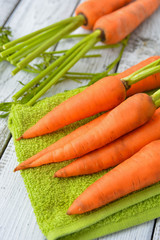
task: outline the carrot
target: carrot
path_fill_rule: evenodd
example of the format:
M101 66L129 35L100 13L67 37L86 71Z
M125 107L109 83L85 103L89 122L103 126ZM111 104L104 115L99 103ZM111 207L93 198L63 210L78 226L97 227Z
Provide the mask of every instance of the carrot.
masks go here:
M123 39L129 34L135 30L143 21L151 15L152 15L155 10L160 6L160 1L158 0L138 0L118 10L111 14L107 15L104 16L97 20L95 24L93 29L95 30L97 29L101 29L103 33L104 42L107 44L114 44L121 41Z
M107 173L87 188L72 204L67 212L68 215L75 214L79 214L87 212L100 207L107 204L128 194L137 190L144 188L160 181L160 150L159 152L160 146L160 140L158 140L148 144L137 153Z
M106 111L111 109L118 105L121 102L125 100L126 96L126 91L124 86L122 82L115 75L110 77L101 79L101 80L87 88L80 93L70 98L56 107L25 132L20 139L23 138L30 138L50 133L76 121L83 119L96 114L100 112ZM109 80L112 84L108 84Z
M70 98L55 108L50 112L42 118L34 125L26 131L25 131L21 137L16 140L24 138L31 138L53 132L65 126L74 122L88 117L96 114L100 112L106 111L112 109L126 99L126 95L127 83L126 81L124 85L120 80L125 77L134 72L138 70L160 58L158 55L153 57L149 58L119 74L115 76L106 77L100 80L87 88L82 92ZM157 76L153 75L153 79Z
M75 158L82 156L87 153L99 148L113 141L123 135L129 132L146 123L151 118L155 111L156 107L151 97L146 94L140 93L142 94L136 94L129 98L111 111L109 113L106 117L90 130L84 134L74 139L64 146L46 154L30 164L23 165L23 169L31 167L35 167L50 163L63 161Z
M122 7L131 2L131 0L116 0L110 1L102 0L96 1L98 0L90 0L84 2L77 7L76 12L75 10L76 15L82 14L86 20L84 26L83 24L83 28L90 30L92 30L95 23L99 18L116 10Z
M14 170L15 171L19 170L24 165L29 164L33 162L47 153L52 151L58 148L60 148L64 146L66 144L79 136L84 134L95 126L100 122L107 116L108 112L100 116L101 117L96 118L93 120L84 125L83 125L64 137L60 139L56 142L39 152L25 161L18 165Z
M143 147L153 141L160 139L160 133L159 129L160 123L160 109L157 109L151 120L144 125L125 135L111 143L84 156L74 161L68 165L63 168L59 170L55 173L54 177L68 177L81 175L94 173L108 168L113 167L119 164L133 155L137 152Z

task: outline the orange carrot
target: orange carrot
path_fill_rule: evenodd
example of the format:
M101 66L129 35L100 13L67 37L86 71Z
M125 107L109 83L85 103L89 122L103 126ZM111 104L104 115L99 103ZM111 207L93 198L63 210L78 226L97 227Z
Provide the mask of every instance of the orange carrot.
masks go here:
M47 153L52 151L58 148L60 148L62 147L69 142L78 137L84 134L89 130L91 129L99 123L106 117L109 112L107 112L100 116L101 117L96 118L93 120L84 125L83 125L64 137L60 139L56 142L39 152L25 161L18 165L18 167L16 167L14 171L20 170L18 169L22 167L23 167L24 164L29 164L33 162L39 158Z
M101 29L103 33L104 42L107 44L114 44L119 42L132 32L147 18L151 15L152 15L155 10L160 6L160 0L138 0L118 10L113 13L106 15L98 19L95 24L93 29L95 30L97 29Z
M79 214L87 212L100 207L107 204L128 194L135 191L151 185L159 181L160 181L160 139L147 145L143 148L137 153L107 173L87 188L72 204L67 212L68 215L75 214Z
M105 77L89 87L82 92L70 98L62 103L38 121L35 125L30 128L19 138L17 140L24 138L30 138L43 135L57 130L65 126L81 119L83 119L96 114L100 112L106 111L112 109L125 100L126 96L126 88L123 83L120 79L123 78L160 58L159 56L154 56L149 58L119 74L116 76ZM157 76L153 75L153 79Z
M54 177L68 177L81 175L94 173L108 168L113 167L119 164L137 152L143 147L153 141L160 139L160 133L159 129L160 123L160 109L157 109L151 120L144 125L140 127L109 144L82 157L74 161L68 165L63 168L59 170L55 173Z
M55 162L59 162L71 159L82 156L87 153L99 148L113 141L123 135L133 130L149 121L156 109L156 107L151 97L146 94L140 93L129 98L111 111L109 113L106 117L90 130L86 133L74 139L67 144L62 147L55 150L44 155L37 160L28 165L24 165L22 169L40 166L46 164Z
M76 15L82 14L85 18L86 19L86 23L83 26L85 29L92 30L93 27L95 23L99 18L116 10L126 5L126 4L131 2L133 0L114 0L110 1L102 0L90 0L84 2L77 7L76 12L75 10Z

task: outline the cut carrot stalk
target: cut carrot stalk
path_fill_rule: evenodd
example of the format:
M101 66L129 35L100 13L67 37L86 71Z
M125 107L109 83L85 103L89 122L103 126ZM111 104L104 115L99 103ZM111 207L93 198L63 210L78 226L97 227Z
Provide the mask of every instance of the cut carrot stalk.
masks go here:
M160 109L157 109L151 120L144 125L125 135L111 143L101 148L79 158L63 168L59 170L55 173L54 177L68 177L82 175L95 173L115 166L126 160L137 152L143 147L153 141L160 139L160 133L159 129L160 123Z
M80 157L96 149L100 148L137 128L141 126L150 120L154 113L156 109L155 103L157 103L158 95L160 96L160 89L151 97L146 94L142 93L136 94L129 98L111 111L109 113L106 117L90 130L84 134L80 136L54 151L49 152L41 157L30 164L23 163L23 168L21 165L21 169L30 168L39 166L50 163L64 161L75 158ZM131 114L126 114L129 112Z
M107 173L87 188L73 203L70 207L66 213L70 215L75 214L80 214L96 209L124 196L135 191L142 189L156 183L160 181L160 150L159 152L160 146L160 139L147 145L129 159L120 164L116 167Z
M134 69L143 71L143 67L147 66L148 67L153 63L156 67L159 62L159 56L155 56L146 60L131 68L118 75L114 76L107 77L100 80L86 89L82 92L72 97L55 108L41 119L33 126L26 131L22 136L22 138L30 138L46 134L57 130L69 124L79 120L96 114L100 112L106 111L112 109L126 99L126 91L133 83L138 81L130 79L122 81L121 82L121 78L123 78L136 71ZM34 101L35 96L31 101ZM76 111L78 107L78 112ZM155 75L152 77L155 78ZM155 61L157 58L157 62Z

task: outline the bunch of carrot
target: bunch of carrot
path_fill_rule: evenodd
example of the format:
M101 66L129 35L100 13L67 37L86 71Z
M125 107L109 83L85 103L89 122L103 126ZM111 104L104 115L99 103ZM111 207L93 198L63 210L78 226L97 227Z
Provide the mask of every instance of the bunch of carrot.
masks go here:
M129 193L154 183L160 180L160 176L158 166L158 160L159 154L157 148L160 142L150 143L160 138L159 126L160 122L160 109L155 110L160 106L160 89L151 96L144 93L139 93L130 97L125 100L126 92L126 83L128 87L133 82L138 85L137 81L142 80L144 84L148 82L148 76L151 82L160 77L160 57L156 56L148 59L118 75L112 78L113 86L109 91L105 88L105 94L111 97L106 100L112 99L112 101L119 98L119 101L116 100L112 109L94 120L76 130L34 156L28 159L15 168L15 171L39 166L50 163L59 162L80 157L80 158L55 173L54 177L66 177L92 173L118 165L118 166L105 175L86 190L73 204L68 210L67 214L79 214L97 208ZM82 100L85 96L83 92L61 104L56 108L47 115L42 118L39 123L33 126L30 130L23 134L23 138L32 137L37 136L37 132L45 125L40 134L47 134L46 129L52 128L52 122L53 116L59 114L57 118L57 123L63 120L63 112L65 108L69 111L65 119L65 126L69 120L72 105L75 101L79 110L82 106L82 112L90 116L89 111L93 104L93 108L97 112L105 111L98 107L107 103L102 93L99 100L94 106L92 98L85 99L86 103L90 104L86 109ZM97 92L101 91L99 86L104 82L100 81L91 86L87 90L87 95L92 97L93 86L97 89ZM127 186L122 189L122 185L127 170ZM112 85L106 78L105 86ZM144 164L143 170L144 175L140 170L142 164ZM114 97L112 97L112 93L115 89ZM96 91L93 96L97 96ZM128 111L131 114L127 115ZM95 203L93 205L93 198Z
M150 96L144 93L140 93L133 95L134 93L152 89L160 86L160 56L154 56L142 62L120 74L104 78L98 81L77 95L62 103L41 119L36 124L30 128L17 140L39 136L53 132L67 125L79 120L96 114L100 112L106 112L98 118L79 128L67 136L17 166L14 171L40 166L45 164L64 161L76 158L80 158L55 173L55 177L66 177L93 173L111 167L117 166L101 178L92 185L74 201L67 213L70 214L79 214L92 210L134 191L150 185L160 180L159 161L160 154L158 150L160 143L159 138L160 136L159 131L152 130L160 124L160 113L159 109L160 103L160 89ZM85 15L80 6L77 11L77 15L74 19L72 23L68 20L69 25L66 28L65 34L83 24L93 27L93 33L83 39L34 79L32 81L33 84L43 78L48 74L47 84L27 105L31 105L54 83L61 77L88 51L100 40L104 41L107 44L114 44L122 40L157 9L160 5L160 0L138 0L112 13L114 10L123 6L130 1L120 1L116 8L110 8L110 14L103 16L98 10L95 21L93 20L94 12L97 1L93 0L87 2L88 6L93 10L92 14ZM12 72L15 74L39 54L61 37L60 33L46 42L44 41L46 32L40 32L42 38L44 42L40 47L41 42L36 43L33 47L34 51L17 64L18 67ZM60 25L55 25L49 30L49 34L64 27L64 22ZM20 44L3 52L2 55L14 52ZM14 96L16 101L27 88L27 86ZM127 95L132 97L126 99ZM141 171L143 166L143 174Z
M79 27L83 25L83 27L89 30L92 30L95 23L99 18L105 15L109 14L131 2L131 0L113 0L112 2L108 1L106 4L106 0L101 0L97 1L93 0L89 0L79 5L75 11L76 15L75 17L71 17L36 31L25 36L3 45L3 49L6 50L1 53L1 57L7 57L9 61L16 63L19 69L12 71L14 75L28 63L38 56L47 49L56 43L61 39Z
M5 50L1 52L0 56L6 58L10 61L16 62L17 68L11 73L15 74L26 66L26 65L52 45L81 25L86 25L89 29L93 28L93 33L87 36L55 61L12 97L16 101L39 81L45 77L45 84L27 104L31 106L54 84L80 59L100 40L107 44L114 44L121 41L123 39L134 30L160 6L159 0L140 0L130 3L132 0L117 0L109 1L99 0L101 1L90 0L79 6L76 11L77 16L67 19L35 32L14 41L3 46ZM124 7L128 2L129 4Z

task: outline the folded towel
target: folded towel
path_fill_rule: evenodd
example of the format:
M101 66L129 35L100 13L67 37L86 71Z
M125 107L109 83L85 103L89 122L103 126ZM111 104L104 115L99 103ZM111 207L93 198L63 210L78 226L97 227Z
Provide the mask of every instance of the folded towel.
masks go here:
M58 239L69 240L87 240L92 239L118 231L151 220L160 216L160 184L158 183L142 190L131 194L101 208L88 213L76 216L69 216L65 213L69 207L76 198L91 184L103 175L107 170L95 174L84 176L74 177L66 179L52 178L55 172L72 161L65 161L67 162L56 163L43 166L36 168L21 171L22 176L33 208L36 216L37 222L44 235L50 240ZM83 124L94 118L92 117L72 124L54 133L32 139L23 140L19 141L15 141L24 131L34 124L49 111L60 103L73 95L79 93L80 89L58 94L50 98L47 98L39 102L32 107L28 107L23 105L17 105L13 106L9 117L9 128L13 136L18 162L21 162L35 154Z

